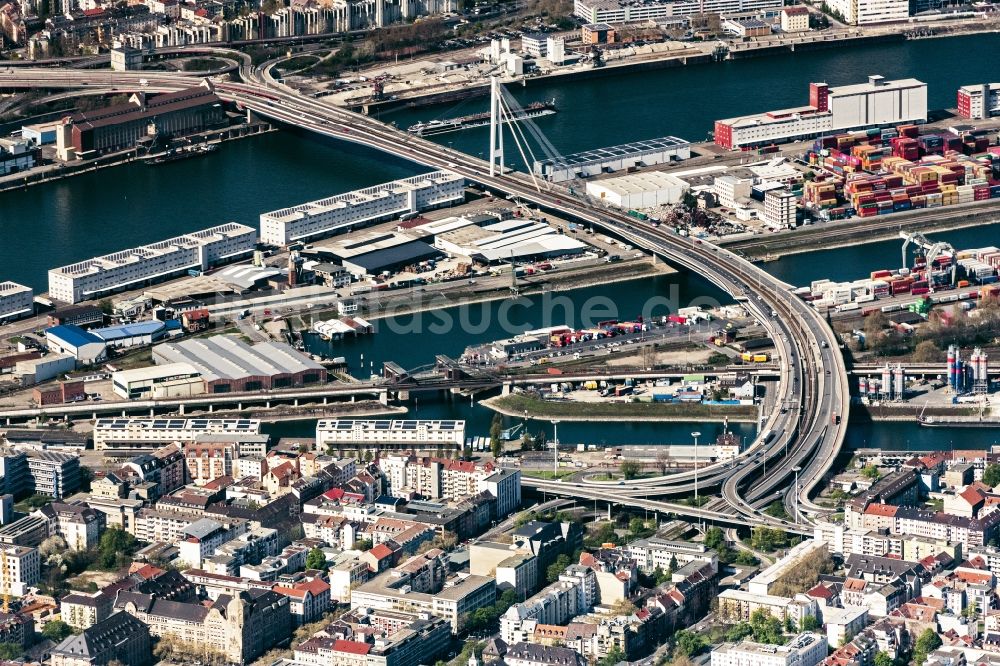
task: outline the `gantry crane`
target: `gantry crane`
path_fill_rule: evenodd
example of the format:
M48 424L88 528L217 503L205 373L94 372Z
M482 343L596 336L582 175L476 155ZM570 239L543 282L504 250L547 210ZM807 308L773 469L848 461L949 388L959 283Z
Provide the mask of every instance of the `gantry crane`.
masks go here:
M907 253L910 243L915 244L925 252L926 263L929 268L935 259L943 256L951 258L950 270L952 287L956 284L957 270L957 253L953 246L946 242L932 242L921 233L900 231L898 236L903 239L902 252L902 266L906 268L908 257Z

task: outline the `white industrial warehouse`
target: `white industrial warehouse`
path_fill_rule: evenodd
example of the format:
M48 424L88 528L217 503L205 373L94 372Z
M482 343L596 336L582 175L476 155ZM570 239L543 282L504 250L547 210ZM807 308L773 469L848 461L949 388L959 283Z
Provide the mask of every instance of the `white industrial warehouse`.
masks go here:
M364 225L426 210L462 203L464 199L465 182L463 177L448 171L438 171L394 181L266 213L260 215L261 242L284 247L292 242L329 236L357 225Z
M145 285L150 282L180 275L190 270L204 271L218 264L229 262L252 255L257 243L256 231L251 227L233 222L140 247L121 251L48 271L49 295L56 300L74 303Z

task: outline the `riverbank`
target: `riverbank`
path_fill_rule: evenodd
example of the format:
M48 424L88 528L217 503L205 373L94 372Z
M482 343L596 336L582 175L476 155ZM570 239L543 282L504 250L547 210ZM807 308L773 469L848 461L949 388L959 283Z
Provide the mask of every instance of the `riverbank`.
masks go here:
M755 423L758 417L758 408L753 406L681 405L646 402L607 403L546 401L524 395L510 395L489 398L478 403L505 416L522 417L526 411L529 418L592 422L623 421L670 421L683 422L698 421Z
M900 231L908 231L925 233L949 231L1000 222L1000 200L990 200L941 208L907 211L874 218L855 218L845 221L829 222L748 239L718 240L717 244L728 249L739 252L751 260L770 260L791 255L863 245L881 241L897 239Z
M518 294L521 298L547 293L556 293L570 291L582 288L638 280L677 272L667 264L647 258L628 262L592 265L578 268L565 269L549 274L538 280L518 278ZM364 310L363 317L370 321L407 316L448 308L472 305L511 299L509 276L492 279L497 285L488 289L464 290L430 295L409 293L389 296L383 301L376 301L376 309ZM322 319L339 316L334 310L309 313L318 319ZM309 328L299 316L296 321L296 330L305 330ZM482 283L489 284L488 280L482 279Z
M93 159L68 162L49 163L32 169L0 177L0 193L58 181L99 170L144 161L136 147L128 150L104 155ZM277 130L271 123L258 122L187 136L195 143L213 145L268 133Z
M978 410L966 407L925 407L921 405L862 405L856 404L851 407L851 423L878 422L903 422L916 423L918 416L949 417L963 417L974 416L978 414Z

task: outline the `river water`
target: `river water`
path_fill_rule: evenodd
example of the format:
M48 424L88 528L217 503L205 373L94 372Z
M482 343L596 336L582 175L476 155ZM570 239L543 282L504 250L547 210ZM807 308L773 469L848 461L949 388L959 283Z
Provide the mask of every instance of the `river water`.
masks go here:
M418 173L420 167L346 144L284 131L228 144L207 157L153 167L140 165L105 170L26 190L0 194L0 279L27 283L44 292L49 268L231 221L256 225L259 213ZM567 82L539 82L511 89L522 102L554 98L561 112L537 121L559 152L565 153L669 134L695 141L702 140L716 118L804 104L809 81L824 80L833 85L857 82L876 72L890 78L912 76L928 82L931 108L952 107L958 85L994 80L995 62L981 55L1000 51L1000 35L981 35L761 58ZM431 362L435 353L458 355L467 344L487 341L529 328L577 319L585 302L610 301L622 318L633 318L651 298L688 305L698 296L723 297L701 277L684 273L572 292L569 310L547 309L542 297L532 297L530 307L517 309L511 327L499 325L499 302L470 306L455 313L469 325L452 327L445 333L429 327L440 319L428 313L414 332L406 319L382 326L376 335L328 348L327 352L347 356L354 368L391 359L407 367ZM818 278L849 279L899 263L899 243L888 242L784 258L765 267L796 285ZM932 431L902 424L851 427L850 445L924 449L961 442L963 447L987 445L1000 437L989 431ZM561 442L603 444L689 442L691 424L636 423L564 424L560 431ZM486 409L447 399L423 400L410 414L423 418L466 418L470 434L487 434L490 414ZM415 122L485 110L487 102L481 98L448 106L388 112L382 118L404 127ZM475 155L487 150L486 129L438 136L436 140ZM959 247L999 244L995 227L940 234ZM314 425L310 422L272 425L276 433L307 435ZM714 437L722 426L696 424L705 437ZM752 426L734 426L741 435L753 435Z

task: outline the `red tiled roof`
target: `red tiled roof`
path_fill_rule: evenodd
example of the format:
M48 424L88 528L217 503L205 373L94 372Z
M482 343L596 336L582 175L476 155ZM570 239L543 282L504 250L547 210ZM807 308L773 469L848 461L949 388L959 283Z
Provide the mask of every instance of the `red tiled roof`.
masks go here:
M808 596L817 598L830 599L833 597L833 592L825 586L821 584L818 584L806 593Z
M381 560L392 555L392 551L389 547L384 544L380 544L367 551L378 560Z
M898 507L893 505L873 503L865 509L865 513L869 515L876 515L886 517L893 517L896 515Z
M351 654L363 655L367 655L372 647L368 644L355 641L345 640L337 640L334 644L332 649L336 652L343 652Z

